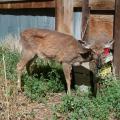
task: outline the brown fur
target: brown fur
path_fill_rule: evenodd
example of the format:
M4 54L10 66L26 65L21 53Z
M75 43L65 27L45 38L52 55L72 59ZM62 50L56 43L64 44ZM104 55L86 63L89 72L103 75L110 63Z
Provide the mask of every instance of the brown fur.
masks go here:
M70 93L71 79L70 72L71 74L72 64L73 64L77 62L81 63L85 61L88 61L90 56L84 56L84 53L88 53L89 51L89 50L84 48L75 38L69 35L68 35L54 31L42 29L28 29L21 33L21 39L20 41L22 45L22 57L20 61L17 65L18 79L18 87L21 88L21 78L22 72L24 68L36 55L41 58L46 59L53 59L61 63L63 67L63 70L66 80L68 92Z

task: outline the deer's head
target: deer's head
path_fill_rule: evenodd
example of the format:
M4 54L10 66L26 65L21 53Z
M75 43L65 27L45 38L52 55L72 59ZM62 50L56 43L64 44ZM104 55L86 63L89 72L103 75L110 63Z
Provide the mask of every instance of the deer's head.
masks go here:
M99 56L103 54L105 49L107 48L108 49L112 49L112 47L114 42L115 41L111 40L107 42L95 41L97 42L93 41L95 42L90 42L80 41L83 47L87 49L90 49L93 55L94 60L95 59Z

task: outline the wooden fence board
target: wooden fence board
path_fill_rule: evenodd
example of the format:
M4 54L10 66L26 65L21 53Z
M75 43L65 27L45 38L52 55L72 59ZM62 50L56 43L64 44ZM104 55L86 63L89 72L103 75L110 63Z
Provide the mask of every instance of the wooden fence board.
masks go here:
M56 30L60 32L63 32L68 34L72 34L73 36L73 0L58 0L60 1L56 0Z
M17 2L19 1L15 2L9 2L5 3L7 2L1 0L0 3L0 9L16 9L31 8L54 8L55 6L55 0L47 0L47 2L44 2L44 0L35 2L36 1L29 2L31 1L25 2L26 1L22 2L23 1ZM90 5L91 9L96 10L114 10L115 6L115 0L90 0ZM76 7L82 7L82 0L74 0L73 2L73 6Z
M120 0L116 0L116 4L115 17L115 22L114 37L115 42L114 45L114 62L113 60L114 67L114 71L115 75L119 76L120 78Z
M99 43L100 42L106 42L113 39L113 22L114 18L113 15L90 15L90 19L89 32L89 42L93 42L95 41Z

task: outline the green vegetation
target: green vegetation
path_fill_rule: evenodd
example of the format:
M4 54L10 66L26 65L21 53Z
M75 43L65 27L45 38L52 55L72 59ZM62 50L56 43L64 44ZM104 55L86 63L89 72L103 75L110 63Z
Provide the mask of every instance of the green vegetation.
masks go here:
M39 61L38 59L37 64L38 65L34 67L37 69L37 73L34 73L33 76L29 76L27 73L23 75L24 85L25 94L29 97L32 99L30 100L35 100L40 101L42 96L43 99L43 97L47 97L47 94L55 92L59 92L64 90L64 86L61 79L63 78L60 77L61 69L58 67L57 69L55 62L51 67L51 63L43 63L43 61ZM56 68L51 68L54 67Z
M22 80L24 92L31 100L36 100L38 101L42 99L40 98L46 97L46 95L52 92L59 92L64 90L64 86L63 81L64 83L64 77L60 64L57 63L53 61L49 62L40 60L41 59L37 59L36 64L33 63L31 66L31 72L32 76L28 75L27 71L25 70L22 77ZM6 69L6 76L8 80L17 80L16 67L17 64L19 60L20 56L21 55L16 52L10 51L9 49L3 48L1 46L0 51L0 63L1 67L0 65L0 75L3 76L4 76L3 63L2 57L3 53L5 57Z
M73 120L79 120L77 119L84 120L108 120L110 119L115 120L119 120L120 118L120 80L116 80L112 77L109 77L105 80L101 82L101 87L98 93L96 98L92 97L93 98L89 97L88 98L88 94L82 94L77 88L76 94L72 96L67 96L67 95L62 98L62 102L60 105L56 106L53 107L54 113L53 112L53 117L57 119L57 118L62 117L62 119Z
M53 114L52 119L55 120L61 119L68 120L110 120L108 119L115 120L119 120L120 118L120 80L113 79L115 78L113 77L109 77L99 83L101 86L99 90L96 98L89 96L89 93L80 92L79 87L77 87L75 93L70 96L66 96L68 95L63 96L62 101L61 103L52 107ZM37 58L36 64L31 65L31 70L32 76L29 76L25 69L22 79L24 92L26 96L28 96L31 100L35 100L40 101L44 98L46 98L49 93L56 92L60 92L64 90L64 78L61 66L53 61L51 62L45 62L38 59ZM7 79L13 81L17 80L16 69L16 65L18 61L20 56L17 52L11 51L5 48L0 47L0 76L4 78L3 64L2 55L4 54L5 58L6 68Z

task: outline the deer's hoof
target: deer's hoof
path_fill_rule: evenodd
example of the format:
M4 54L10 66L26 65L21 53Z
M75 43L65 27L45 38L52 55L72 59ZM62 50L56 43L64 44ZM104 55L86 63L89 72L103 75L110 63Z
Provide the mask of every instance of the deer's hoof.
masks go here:
M71 91L67 91L67 95L70 96L71 96Z

